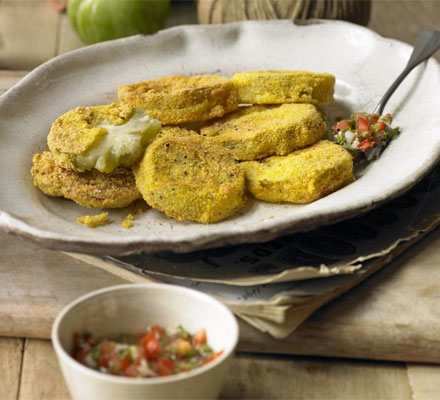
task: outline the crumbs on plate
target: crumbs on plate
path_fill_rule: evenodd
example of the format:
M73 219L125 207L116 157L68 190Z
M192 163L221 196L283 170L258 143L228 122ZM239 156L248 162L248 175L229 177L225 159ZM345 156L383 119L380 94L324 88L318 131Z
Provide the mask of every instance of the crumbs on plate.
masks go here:
M133 216L132 214L128 214L126 218L121 224L122 227L126 229L129 229L134 226L133 225L132 220L133 222Z
M96 215L88 215L82 216L77 218L77 222L85 225L91 228L94 228L100 226L106 225L109 221L107 220L108 212L103 212L103 213Z

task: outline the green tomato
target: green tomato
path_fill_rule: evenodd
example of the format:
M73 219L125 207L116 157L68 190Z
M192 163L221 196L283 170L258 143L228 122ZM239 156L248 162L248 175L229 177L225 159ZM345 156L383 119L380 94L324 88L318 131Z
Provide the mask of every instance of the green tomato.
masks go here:
M90 44L137 34L141 33L148 34L153 33L164 27L165 21L169 13L170 5L170 0L69 0L67 10L69 19L73 27L83 42Z

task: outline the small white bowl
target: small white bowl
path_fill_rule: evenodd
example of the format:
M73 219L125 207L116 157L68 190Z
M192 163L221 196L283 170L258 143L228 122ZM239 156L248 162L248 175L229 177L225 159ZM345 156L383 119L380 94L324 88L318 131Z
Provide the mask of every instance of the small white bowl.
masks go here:
M57 317L52 328L52 341L71 395L76 400L86 400L180 398L197 398L212 399L219 395L223 380L231 364L239 336L238 325L232 313L220 302L209 296L194 290L165 284L124 284L95 291L79 298L64 308ZM203 328L207 331L208 344L216 351L224 350L223 354L205 366L188 372L166 377L142 378L132 378L108 375L89 368L74 360L70 355L73 345L73 332L90 332L95 337L111 336L123 333L134 334L144 331L149 324L156 324L166 327L173 327L181 324L184 328L193 333Z

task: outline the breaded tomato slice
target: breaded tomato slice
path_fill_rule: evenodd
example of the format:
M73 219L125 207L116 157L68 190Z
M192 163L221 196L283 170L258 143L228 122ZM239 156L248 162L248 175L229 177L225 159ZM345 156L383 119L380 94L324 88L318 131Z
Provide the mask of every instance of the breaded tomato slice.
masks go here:
M237 160L254 160L273 155L285 155L296 149L303 148L316 142L322 138L327 128L322 116L312 104L285 104L280 106L258 106L246 107L202 127L200 131L202 136L206 136L230 150Z
M151 118L142 111L125 105L112 104L108 105L87 107L78 107L64 114L57 119L52 126L47 139L49 148L57 158L60 164L64 165L68 168L74 168L80 171L88 170L95 168L102 172L109 173L119 166L123 166L129 168L141 158L146 147L160 131L161 125L159 121Z
M186 129L182 127L174 126L166 126L161 129L161 130L159 134L157 135L157 139L164 137L180 137L185 136L200 135L195 131Z
M305 71L275 70L272 71L252 71L236 73L231 79L231 81L237 90L240 103L259 104L303 103L310 103L320 106L324 106L333 102L333 95L335 83L335 77L327 73L317 73Z
M120 102L143 110L149 115L160 120L165 125L201 121L222 116L238 107L237 95L233 86L227 78L214 75L186 76L180 75L174 75L126 85L119 86L118 95Z
M134 169L136 183L146 202L154 208L162 211L167 215L182 220L190 220L205 223L214 223L229 217L241 210L246 202L244 172L235 161L229 152L217 144L210 142L198 135L192 135L187 137L167 136L155 140L148 148L139 166Z
M136 187L134 176L130 169L119 167L109 174L101 173L95 169L88 171L81 172L71 169L67 169L58 165L56 159L52 153L47 151L42 154L35 154L33 158L33 165L31 170L31 174L33 178L34 185L41 189L46 195L57 197L64 197L72 200L81 206L89 208L121 208L127 206L135 200L142 197Z
M351 154L342 147L326 140L323 140L307 148L295 151L286 156L273 156L259 162L255 161L243 163L245 170L248 190L258 199L270 202L310 203L327 195L354 181L353 168L353 160Z

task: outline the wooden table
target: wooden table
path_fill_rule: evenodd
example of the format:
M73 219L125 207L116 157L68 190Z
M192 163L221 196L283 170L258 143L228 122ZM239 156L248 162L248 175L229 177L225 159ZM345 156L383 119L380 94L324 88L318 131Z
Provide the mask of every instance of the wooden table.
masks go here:
M240 353L236 358L221 394L221 398L302 398L375 399L440 399L440 366L398 362L365 361L303 357L263 355ZM65 15L56 13L44 0L0 0L0 94L12 85L29 70L56 55L82 46L71 29ZM25 338L0 338L0 399L68 399L69 395L63 381L50 341ZM440 2L427 0L399 1L374 1L370 27L382 35L412 43L420 29L440 29ZM196 23L195 5L176 3L168 24ZM11 272L20 262L20 253L18 245L9 259ZM0 243L8 244L8 239L1 233ZM2 252L10 250L0 246ZM41 257L36 250L35 257Z

